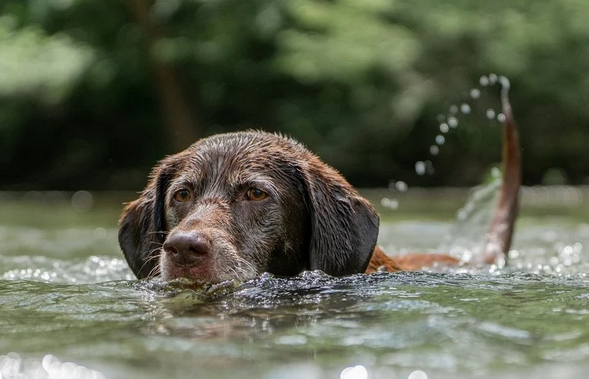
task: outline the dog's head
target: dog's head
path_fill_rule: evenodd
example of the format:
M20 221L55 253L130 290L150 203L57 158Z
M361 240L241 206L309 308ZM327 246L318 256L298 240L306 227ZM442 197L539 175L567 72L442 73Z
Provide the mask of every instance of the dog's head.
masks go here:
M320 270L335 276L362 272L366 269L376 243L379 219L371 205L354 190L341 175L292 139L263 132L240 132L213 136L199 141L183 152L163 159L153 170L148 185L139 198L126 207L120 220L119 243L132 270L139 279L160 274L166 280L182 277L216 282L228 279L245 280L266 272L282 276L293 276L305 270Z

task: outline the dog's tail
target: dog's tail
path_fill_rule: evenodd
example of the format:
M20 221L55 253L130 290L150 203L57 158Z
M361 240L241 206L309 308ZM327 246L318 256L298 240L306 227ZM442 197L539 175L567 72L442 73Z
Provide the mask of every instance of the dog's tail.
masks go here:
M490 264L497 263L501 261L505 262L505 257L509 250L511 244L515 223L519 209L519 191L521 184L521 156L518 133L508 98L509 84L508 80L502 76L501 81L503 87L501 95L502 105L502 112L504 116L502 141L503 145L502 161L503 165L503 178L498 201L489 231L486 235L483 254L475 258L474 263ZM379 246L377 246L367 268L366 273L377 272L381 267L391 272L399 271L416 270L437 264L448 265L460 264L460 259L444 254L426 254L414 253L406 255L390 257L385 254Z
M480 257L480 262L487 264L492 264L504 259L511 245L515 222L519 211L519 192L521 184L521 155L518 131L514 119L508 96L509 88L509 81L502 76L501 80L503 88L501 93L502 111L504 116L503 127L503 150L502 154L503 178L498 201L490 228L485 237L485 243L483 253Z

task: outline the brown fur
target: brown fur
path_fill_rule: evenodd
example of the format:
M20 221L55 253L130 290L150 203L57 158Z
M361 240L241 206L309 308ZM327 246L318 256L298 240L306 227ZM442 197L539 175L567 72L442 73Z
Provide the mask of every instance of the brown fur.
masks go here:
M155 167L147 187L139 198L127 206L120 221L119 242L133 272L140 278L161 274L165 279L185 277L216 281L234 278L247 279L267 271L277 275L292 276L306 270L321 270L332 275L345 275L364 271L373 252L378 232L378 216L370 204L333 169L292 139L263 132L244 132L217 135L199 141L183 152L166 158ZM184 188L194 194L192 201L179 203L173 199L173 193ZM246 195L250 188L258 188L269 195L261 201L247 200ZM192 238L194 247L188 241Z
M216 282L229 279L245 280L266 272L282 276L294 276L305 270L321 270L331 275L339 276L363 272L413 270L437 264L456 265L459 259L441 254L414 254L398 257L389 257L376 245L379 223L378 216L372 206L336 171L294 140L269 133L250 131L217 135L200 140L184 151L163 159L152 171L148 185L138 199L127 205L120 220L119 243L132 270L139 279L159 275L167 280L180 277ZM516 216L520 169L519 144L508 101L504 101L504 112L507 117L504 136L504 154L505 174L500 201L488 237L483 263L491 263L502 256L509 248ZM267 197L253 200L247 195L251 189L261 190ZM188 200L177 200L179 190L189 194Z
M405 271L414 271L422 269L426 267L431 267L435 265L456 265L460 263L460 260L454 257L448 255L435 253L429 254L412 253L400 256L388 256L381 250L380 246L376 246L373 255L365 272L368 273L374 273L382 270L390 272Z

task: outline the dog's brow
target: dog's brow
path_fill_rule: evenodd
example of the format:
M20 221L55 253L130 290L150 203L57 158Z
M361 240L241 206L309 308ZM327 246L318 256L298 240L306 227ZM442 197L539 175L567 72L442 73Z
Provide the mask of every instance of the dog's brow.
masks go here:
M280 192L278 187L274 179L268 176L262 175L255 175L249 176L236 178L236 180L229 185L236 190L240 189L244 189L248 187L254 187L268 192L272 196L278 196Z
M170 188L183 187L193 187L194 183L192 176L184 174L183 174L178 177L171 183Z

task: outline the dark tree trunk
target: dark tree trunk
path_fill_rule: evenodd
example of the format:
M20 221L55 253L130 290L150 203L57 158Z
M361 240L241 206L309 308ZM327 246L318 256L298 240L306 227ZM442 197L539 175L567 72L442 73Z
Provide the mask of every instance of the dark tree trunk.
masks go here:
M182 90L177 70L170 64L159 62L148 54L150 60L152 80L158 93L161 109L164 114L167 129L168 145L171 150L175 152L183 150L196 140L198 135L197 130L198 126ZM151 15L152 0L128 0L128 5L143 33L149 50L154 46L156 42L164 36L162 28Z

